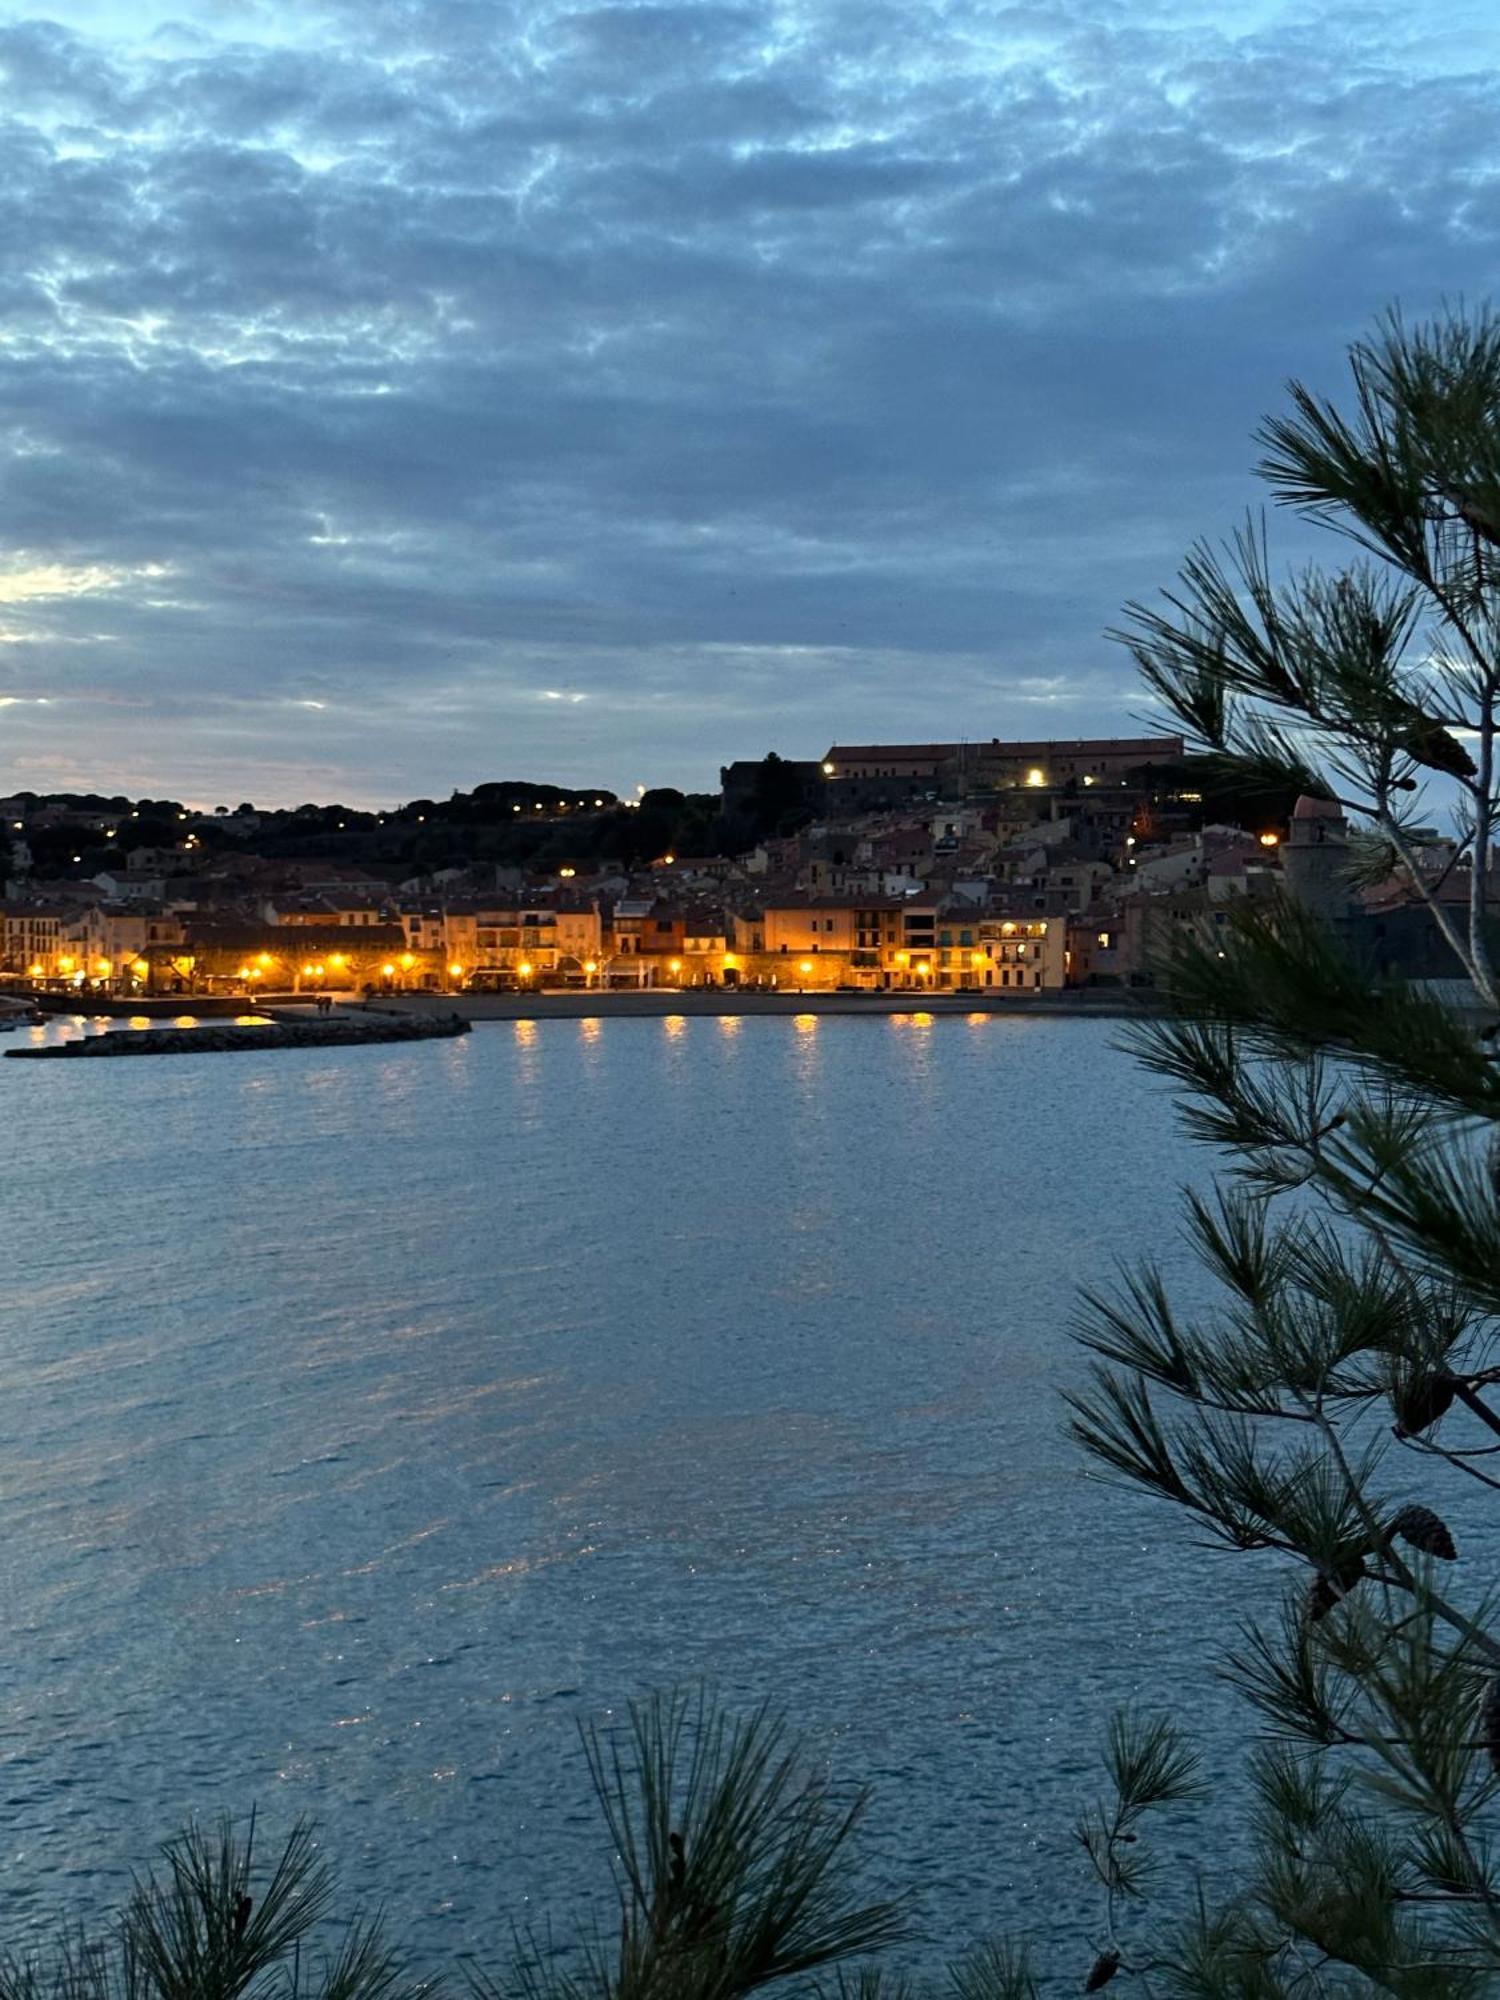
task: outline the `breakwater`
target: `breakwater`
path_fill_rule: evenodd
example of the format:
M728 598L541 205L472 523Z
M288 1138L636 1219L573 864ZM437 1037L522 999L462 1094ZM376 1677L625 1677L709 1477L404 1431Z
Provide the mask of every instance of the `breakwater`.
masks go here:
M112 1032L62 1044L6 1050L7 1057L22 1059L88 1059L158 1055L242 1052L259 1050L421 1041L451 1037L470 1032L469 1023L451 1014L433 1019L364 1014L356 1018L337 1017L314 1020L274 1020L267 1023L204 1025L191 1028Z

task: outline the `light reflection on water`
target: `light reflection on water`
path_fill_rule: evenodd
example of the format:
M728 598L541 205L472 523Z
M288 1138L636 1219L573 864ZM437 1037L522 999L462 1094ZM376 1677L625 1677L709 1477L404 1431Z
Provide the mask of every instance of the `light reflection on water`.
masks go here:
M345 1871L436 1964L463 1946L503 1951L509 1920L574 1905L604 1879L573 1727L650 1686L710 1675L734 1702L783 1699L844 1776L877 1786L865 1844L876 1878L918 1886L920 1915L939 1939L1033 1921L1074 1942L1090 1902L1069 1839L1109 1703L1136 1692L1217 1713L1203 1663L1222 1604L1155 1514L1087 1481L1062 1433L1057 1391L1080 1367L1063 1334L1077 1286L1162 1229L1162 1199L1186 1163L1162 1097L1112 1046L1107 1022L914 1017L514 1022L422 1047L306 1050L158 1063L3 1065L9 1271L22 1281L0 1325L0 1498L6 1507L8 1648L0 1668L0 1747L9 1779L0 1860L12 1941L58 1909L99 1908L182 1813L256 1804L273 1827L311 1810Z

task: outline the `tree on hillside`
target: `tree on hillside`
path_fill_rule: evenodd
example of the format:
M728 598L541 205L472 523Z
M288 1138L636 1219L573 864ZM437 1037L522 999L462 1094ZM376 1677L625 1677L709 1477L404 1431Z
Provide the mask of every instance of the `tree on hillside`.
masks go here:
M1253 1867L1165 1934L1108 1937L1099 1980L1141 1971L1152 1994L1472 1996L1500 1990L1500 1612L1491 1557L1500 1503L1500 1080L1492 1051L1500 1000L1487 925L1497 800L1496 711L1500 688L1500 323L1488 314L1408 328L1392 316L1352 352L1350 397L1338 405L1294 384L1288 412L1264 425L1262 471L1276 499L1343 535L1352 559L1277 578L1263 525L1192 553L1164 605L1131 607L1126 635L1147 684L1202 751L1247 781L1335 799L1360 830L1348 852L1354 878L1405 872L1427 901L1481 1012L1470 1020L1417 991L1374 986L1323 927L1291 903L1250 908L1215 938L1178 945L1165 975L1172 1010L1139 1034L1146 1062L1180 1089L1188 1131L1228 1157L1215 1192L1187 1199L1186 1230L1217 1305L1185 1304L1149 1262L1087 1302L1081 1336L1097 1358L1092 1388L1074 1400L1074 1432L1100 1465L1182 1510L1199 1540L1279 1567L1286 1592L1274 1616L1245 1623L1223 1663L1255 1713ZM1442 895L1418 852L1432 782L1455 801L1459 849ZM1097 1849L1115 1912L1130 1899L1130 1851Z

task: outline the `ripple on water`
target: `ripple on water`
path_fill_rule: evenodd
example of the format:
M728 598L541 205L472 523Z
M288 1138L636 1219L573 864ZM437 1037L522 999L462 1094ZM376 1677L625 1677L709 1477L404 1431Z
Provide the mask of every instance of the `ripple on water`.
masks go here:
M863 1843L876 1882L916 1885L925 1933L941 1943L1028 1917L1069 1940L1094 1913L1070 1846L1110 1704L1153 1695L1201 1715L1218 1765L1239 1756L1206 1669L1209 1628L1243 1573L1205 1570L1160 1520L1088 1480L1063 1438L1058 1392L1079 1367L1063 1333L1077 1286L1144 1242L1163 1243L1163 1194L1188 1168L1165 1101L1093 1021L797 1019L495 1025L464 1046L235 1056L233 1063L4 1065L11 1305L0 1328L0 1493L10 1510L0 1740L8 1812L0 1869L14 1946L64 1914L97 1910L182 1815L259 1807L268 1830L310 1811L344 1872L424 1952L505 1951L510 1921L607 1897L607 1864L575 1733L649 1687L709 1677L732 1703L784 1702L841 1776L877 1785Z

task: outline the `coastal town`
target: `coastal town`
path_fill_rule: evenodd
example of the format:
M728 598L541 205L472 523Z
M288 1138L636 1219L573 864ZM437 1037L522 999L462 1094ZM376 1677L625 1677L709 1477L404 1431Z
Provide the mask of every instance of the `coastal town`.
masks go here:
M709 989L749 992L967 993L1023 1003L1066 991L1145 987L1162 945L1186 928L1212 932L1238 900L1288 892L1337 928L1378 968L1434 977L1447 971L1437 928L1409 867L1354 890L1346 869L1349 830L1336 804L1306 796L1221 818L1179 736L832 746L817 760L768 759L725 766L719 794L562 792L550 786L496 785L379 814L311 806L280 813L22 793L3 800L5 895L0 910L0 991L118 1000L212 996L250 999ZM1413 857L1438 900L1467 898L1467 870L1435 834ZM717 834L722 852L652 851L657 833Z

